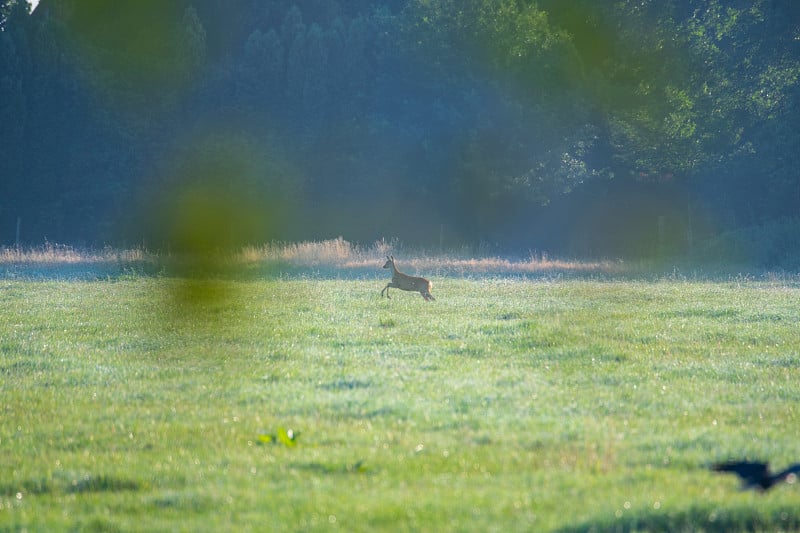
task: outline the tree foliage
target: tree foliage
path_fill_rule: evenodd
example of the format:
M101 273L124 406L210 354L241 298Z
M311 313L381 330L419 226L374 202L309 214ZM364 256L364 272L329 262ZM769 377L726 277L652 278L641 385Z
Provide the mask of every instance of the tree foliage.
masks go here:
M232 4L203 0L122 2L43 0L33 14L22 1L0 0L0 176L0 237L10 243L17 218L23 219L24 239L98 244L169 237L152 235L151 212L140 207L158 198L170 172L186 153L208 154L209 140L226 134L226 154L260 154L255 176L218 178L259 196L274 190L282 221L251 237L319 238L341 233L363 240L389 236L432 243L442 234L461 240L487 239L540 247L535 226L559 209L625 198L633 192L661 197L682 190L686 224L699 209L713 214L716 227L746 225L799 214L800 192L796 171L800 42L800 10L792 0L622 0L615 2L541 0L243 1ZM563 242L569 242L573 226L550 229ZM586 232L604 228L589 221Z

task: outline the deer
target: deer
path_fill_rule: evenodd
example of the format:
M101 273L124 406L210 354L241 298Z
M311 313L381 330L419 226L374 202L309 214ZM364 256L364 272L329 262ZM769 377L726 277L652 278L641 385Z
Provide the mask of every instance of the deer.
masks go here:
M426 278L410 276L399 271L395 264L395 260L393 256L387 256L387 260L383 267L385 269L391 268L393 272L392 279L381 292L381 298L386 293L387 300L389 297L389 288L396 288L401 290L419 292L426 301L435 300L430 291L432 287L432 283Z

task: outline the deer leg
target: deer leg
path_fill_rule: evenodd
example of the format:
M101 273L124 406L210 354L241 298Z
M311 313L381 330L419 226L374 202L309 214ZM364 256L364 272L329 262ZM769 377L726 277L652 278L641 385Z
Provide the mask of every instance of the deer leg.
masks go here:
M386 293L387 300L388 299L390 299L389 293L388 289L393 286L391 282L387 284L387 285L381 292L381 297L383 297L385 291Z

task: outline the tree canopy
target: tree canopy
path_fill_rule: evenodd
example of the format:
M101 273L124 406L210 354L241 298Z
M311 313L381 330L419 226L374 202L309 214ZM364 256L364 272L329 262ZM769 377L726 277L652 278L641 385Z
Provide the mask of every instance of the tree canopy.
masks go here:
M697 236L800 215L800 180L797 173L800 55L800 9L793 0L622 0L615 2L540 0L315 0L161 1L43 0L32 14L24 1L0 0L0 243L13 244L17 219L25 242L169 245L175 234L165 229L167 214L185 203L186 190L228 199L225 206L209 203L204 209L224 214L211 219L223 226L241 204L260 216L243 217L240 240L328 238L341 234L358 241L392 236L418 243L483 241L577 253L644 253L642 242L655 239L665 223L673 230L671 247L684 250Z

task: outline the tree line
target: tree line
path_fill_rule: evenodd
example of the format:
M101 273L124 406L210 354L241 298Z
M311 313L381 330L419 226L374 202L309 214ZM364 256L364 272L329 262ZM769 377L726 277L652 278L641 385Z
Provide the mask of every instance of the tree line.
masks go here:
M14 244L18 220L22 242L165 246L175 237L174 211L218 212L207 231L236 231L239 240L328 238L341 234L355 241L394 237L423 245L485 241L522 249L544 248L563 253L649 255L658 247L679 253L720 232L799 217L800 183L797 173L800 55L800 8L791 0L623 0L616 2L537 0L317 0L159 1L43 0L32 14L26 1L0 0L0 244ZM202 201L186 199L186 188L206 198Z

